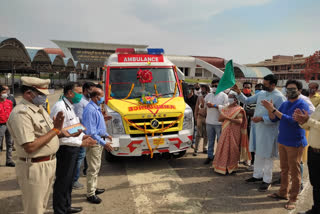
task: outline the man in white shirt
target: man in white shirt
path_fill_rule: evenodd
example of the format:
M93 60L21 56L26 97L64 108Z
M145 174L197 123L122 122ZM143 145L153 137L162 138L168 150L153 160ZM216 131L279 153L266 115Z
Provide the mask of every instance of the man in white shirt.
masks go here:
M216 137L218 142L221 132L221 122L218 121L220 114L221 109L228 105L228 97L224 92L220 92L220 93L216 95L215 92L218 86L219 80L217 79L213 80L211 84L212 91L213 92L208 94L205 98L205 102L207 109L206 124L206 128L208 140L208 157L204 163L204 164L208 164L212 162L214 158L214 148L215 138L216 140Z
M70 135L65 130L65 134L71 137L65 137L59 139L60 144L58 152L56 154L57 163L56 172L56 177L53 189L53 208L55 214L75 213L83 211L81 207L71 207L71 197L72 187L74 176L76 169L76 163L79 152L80 147L91 146L96 144L96 141L90 137L79 131L77 133ZM68 83L64 88L64 94L61 99L53 107L50 116L52 118L56 117L58 112L62 111L65 117L63 128L64 128L80 123L79 119L76 115L74 111L73 103L79 103L82 97L82 95L76 92L80 89L73 83Z

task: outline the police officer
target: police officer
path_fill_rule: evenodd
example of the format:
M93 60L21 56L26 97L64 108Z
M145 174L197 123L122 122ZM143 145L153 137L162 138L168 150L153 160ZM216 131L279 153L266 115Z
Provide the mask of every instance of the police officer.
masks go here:
M61 132L64 120L63 112L59 112L56 117L52 120L48 114L43 108L43 104L46 100L47 95L49 94L48 87L50 81L32 77L21 77L22 85L21 89L23 96L22 100L13 110L7 123L8 128L15 143L17 155L16 170L17 179L22 192L23 205L25 214L41 214L45 212L52 184L54 180L56 165L55 153L57 152L59 145L59 141L58 136L64 135Z

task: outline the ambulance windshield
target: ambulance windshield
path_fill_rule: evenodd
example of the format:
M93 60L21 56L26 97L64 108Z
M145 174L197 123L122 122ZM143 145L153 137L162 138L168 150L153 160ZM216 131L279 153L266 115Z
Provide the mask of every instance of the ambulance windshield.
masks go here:
M128 96L131 89L132 83L134 83L134 88L131 93L130 97L128 99L140 98L143 94L148 95L156 95L155 89L154 85L156 85L157 91L160 97L172 97L174 93L175 89L176 79L172 68L141 68L143 70L148 70L152 72L152 81L149 83L140 83L139 79L137 79L137 72L141 69L139 68L110 68L109 84L111 85L111 91L110 96L118 99L122 99ZM176 96L179 96L179 91L177 88L176 92Z

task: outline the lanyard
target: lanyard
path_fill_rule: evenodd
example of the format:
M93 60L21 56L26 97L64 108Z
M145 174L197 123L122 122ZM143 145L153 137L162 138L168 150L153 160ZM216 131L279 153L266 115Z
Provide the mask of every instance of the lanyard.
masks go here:
M68 111L71 111L71 107L68 105L64 99L64 97L62 97L62 99L66 107L67 112Z

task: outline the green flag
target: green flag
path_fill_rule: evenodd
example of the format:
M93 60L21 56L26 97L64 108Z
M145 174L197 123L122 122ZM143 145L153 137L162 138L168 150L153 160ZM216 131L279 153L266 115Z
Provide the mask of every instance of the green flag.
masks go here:
M215 94L217 95L219 93L225 90L230 88L235 85L236 82L235 79L233 64L232 60L229 60L227 64L226 65L224 73L220 80Z

